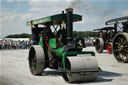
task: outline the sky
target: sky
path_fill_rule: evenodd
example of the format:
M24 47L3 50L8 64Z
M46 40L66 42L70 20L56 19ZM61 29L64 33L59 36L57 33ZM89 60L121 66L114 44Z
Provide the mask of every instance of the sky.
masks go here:
M82 15L82 21L80 22L75 22L73 28L76 31L91 31L94 29L105 27L105 22L110 19L115 18L126 16L128 16L128 0L0 0L0 38L2 38L10 34L30 33L31 33L30 27L26 26L26 22L31 20L40 18L52 15L61 13L62 11L69 7L74 9L73 13Z

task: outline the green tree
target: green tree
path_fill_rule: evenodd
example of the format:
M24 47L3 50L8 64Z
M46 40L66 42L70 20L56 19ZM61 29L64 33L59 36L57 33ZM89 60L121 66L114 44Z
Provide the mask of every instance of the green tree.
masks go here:
M31 34L23 33L21 34L15 34L6 36L5 38L31 38Z
M74 31L73 33L74 37L78 36L87 37L97 37L98 35L98 33L97 32L89 31Z

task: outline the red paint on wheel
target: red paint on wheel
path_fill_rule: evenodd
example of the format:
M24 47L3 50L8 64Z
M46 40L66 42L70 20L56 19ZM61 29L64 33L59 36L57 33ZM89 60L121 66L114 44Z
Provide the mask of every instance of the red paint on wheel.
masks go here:
M108 54L111 54L112 52L112 45L109 43L107 43L107 50Z

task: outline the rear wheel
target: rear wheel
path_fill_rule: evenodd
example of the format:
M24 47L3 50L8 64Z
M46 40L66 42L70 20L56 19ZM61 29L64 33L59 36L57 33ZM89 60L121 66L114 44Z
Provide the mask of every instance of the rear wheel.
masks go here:
M104 49L104 42L102 38L98 38L97 40L96 38L95 48L98 53L102 53Z
M124 62L124 63L128 62L128 33L118 33L115 37L113 41L113 52L116 59L120 62Z
M45 57L43 48L39 45L34 45L30 48L29 55L29 59L28 57L29 60L29 64L30 70L33 75L40 75L44 72L45 66Z

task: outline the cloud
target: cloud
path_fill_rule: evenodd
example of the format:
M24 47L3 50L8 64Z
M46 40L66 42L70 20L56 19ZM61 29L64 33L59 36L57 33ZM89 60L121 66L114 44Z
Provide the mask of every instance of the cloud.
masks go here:
M14 1L15 0L6 0L10 3Z
M72 2L74 0L65 0L68 2Z
M87 22L88 21L88 17L82 17L82 21L78 22L78 24L83 24Z
M108 15L110 16L104 16L103 20L106 21L107 21L113 18L111 17L113 16Z
M124 16L128 16L128 10L126 10L121 14Z
M62 4L62 8L60 5L57 5L61 3L59 3L48 1L40 1L38 2L37 0L36 6L34 2L30 4L30 8L25 11L27 12L18 12L15 10L19 10L21 5L18 5L20 6L12 10L9 10L11 9L4 7L6 6L2 6L1 17L0 15L1 20L0 18L1 22L1 28L0 26L1 34L0 32L1 36L0 37L3 37L10 34L26 33L30 33L31 32L29 28L31 28L26 26L26 22L31 20L40 18L52 15L59 13L61 13L62 9L65 9L65 6L64 8Z
M32 17L32 13L25 13L27 14L23 14L21 17L22 20L25 20L31 17Z
M41 8L35 8L33 7L29 10L32 12L36 12L41 10Z
M37 18L44 17L56 14L61 13L61 11L66 9L68 6L67 2L65 1L58 1L60 0L52 1L48 0L48 1L43 0L41 1L38 0L34 1L30 1L29 3L31 6L30 10L28 11L34 15L33 18ZM64 4L59 4L62 3Z
M2 22L6 22L10 21L11 22L16 16L16 15L9 13L6 12L5 14L2 10L1 19ZM7 23L4 23L1 25L5 24Z
M29 0L29 4L33 7L51 7L49 8L54 7L55 7L59 5L60 7L62 4L61 5L57 3L61 1L59 0L53 0L55 1L51 0ZM63 2L63 1L62 0L62 2Z
M7 11L9 10L3 9L2 8L1 15L0 17L2 22L6 22L14 20L17 16L18 14L13 13L15 12L11 12Z
M53 3L57 1L63 1L61 0L29 0L29 3L33 5L33 6L37 5L41 6L39 5L43 3L40 2L50 2ZM48 3L44 3L46 4Z
M26 25L26 21L27 17L31 16L29 14L25 14L19 13L12 11L8 11L3 9L1 15L0 19L1 17L1 36L0 37L2 37L6 36L10 34L15 34L28 32L29 34L30 30L28 29L27 29Z
M11 3L15 1L24 1L22 0L7 0L7 2ZM28 0L23 0L26 1Z

